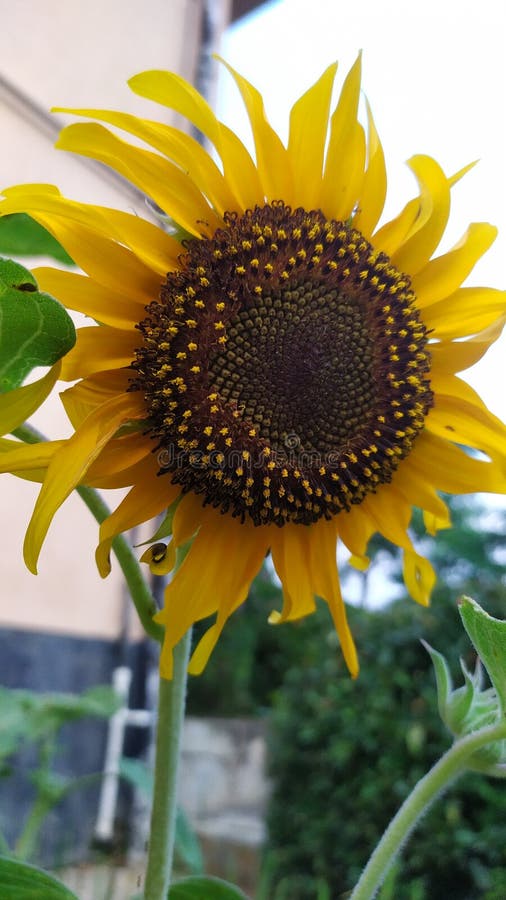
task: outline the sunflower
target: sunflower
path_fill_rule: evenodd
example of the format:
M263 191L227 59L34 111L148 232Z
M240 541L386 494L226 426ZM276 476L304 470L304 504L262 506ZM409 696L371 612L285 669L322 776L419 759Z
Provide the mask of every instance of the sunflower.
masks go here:
M376 531L403 550L405 584L415 600L427 604L435 576L429 563L414 548L408 530L414 506L423 510L428 533L450 526L447 508L438 492L504 491L505 429L457 373L475 363L499 335L506 316L505 292L461 285L497 235L487 223L472 224L454 249L433 258L448 223L451 189L467 169L448 177L431 157L419 155L408 161L420 188L396 218L378 227L387 192L384 154L369 107L366 128L359 122L360 58L346 77L336 108L330 111L336 65L331 65L291 109L287 147L268 123L259 91L229 67L246 107L254 139L255 159L192 86L175 74L151 70L130 79L133 92L184 115L215 149L211 156L194 138L173 127L122 113L92 109L64 110L95 121L65 127L56 146L103 162L131 181L165 213L158 224L125 212L67 200L51 185L29 185L6 190L0 213L28 212L62 243L84 274L44 267L34 271L41 288L96 322L79 330L76 347L63 359L61 378L76 383L60 395L74 430L71 438L30 446L3 440L2 470L44 481L25 538L25 561L33 573L52 516L77 485L131 489L101 527L96 557L100 574L107 576L112 538L173 508L173 526L170 547L156 543L144 556L158 572L172 568L176 549L193 542L166 590L165 605L155 618L166 627L160 672L171 677L173 648L194 621L217 615L194 651L189 668L195 674L203 669L228 617L244 602L252 581L269 551L283 587L283 608L270 616L273 622L297 619L314 611L316 595L328 602L350 673L359 671L340 588L335 548L341 540L356 566L367 566L367 542ZM118 136L118 128L138 139L135 146Z

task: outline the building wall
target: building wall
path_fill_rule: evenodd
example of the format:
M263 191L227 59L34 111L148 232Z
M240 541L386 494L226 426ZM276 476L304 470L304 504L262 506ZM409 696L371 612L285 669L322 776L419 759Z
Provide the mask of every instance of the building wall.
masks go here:
M59 125L74 119L58 114L55 125L48 112L53 105L113 108L174 122L171 112L141 99L128 90L126 79L147 68L168 68L195 82L206 6L212 7L216 37L228 20L230 0L217 0L211 5L202 0L68 0L16 0L2 8L2 50L0 61L0 188L19 183L53 182L69 197L147 214L144 198L101 166L53 148ZM98 527L77 495L70 498L56 516L43 549L37 579L24 568L21 553L23 537L39 487L5 475L0 479L0 518L3 536L0 542L0 626L115 640L121 630L123 605L122 582L117 566L104 583L97 574L93 559ZM64 437L71 431L57 398L51 398L35 416L32 423L50 437ZM122 492L111 492L111 505L118 505Z

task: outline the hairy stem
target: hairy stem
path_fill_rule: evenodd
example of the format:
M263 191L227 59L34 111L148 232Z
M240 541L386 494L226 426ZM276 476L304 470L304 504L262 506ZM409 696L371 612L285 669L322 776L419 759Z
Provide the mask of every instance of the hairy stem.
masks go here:
M432 803L448 786L468 768L469 757L476 751L490 743L506 738L506 723L503 719L499 724L487 727L457 740L452 746L425 776L420 780L392 820L373 853L351 895L349 900L370 900L376 895L390 865L416 825Z

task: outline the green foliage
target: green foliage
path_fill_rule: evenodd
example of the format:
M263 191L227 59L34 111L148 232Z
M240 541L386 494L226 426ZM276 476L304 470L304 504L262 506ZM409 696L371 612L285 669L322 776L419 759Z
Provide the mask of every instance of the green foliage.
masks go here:
M80 779L61 776L54 771L53 766L59 732L63 724L90 716L109 717L117 710L119 701L112 688L105 686L94 686L80 695L39 693L27 690L11 690L0 687L0 777L8 777L13 773L9 765L9 757L18 750L32 744L36 747L38 763L29 776L35 790L34 801L14 850L19 861L32 858L36 855L40 831L48 813L68 792L74 790L95 775ZM9 851L4 838L0 836L3 850Z
M66 265L72 265L73 261L56 239L42 226L24 212L0 217L0 254L16 257L25 256L49 256Z
M10 858L0 857L0 875L1 895L4 900L78 900L75 894L68 889L63 884L40 869Z
M38 291L36 282L32 274L18 263L0 258L0 392L9 391L21 385L26 376L36 367L52 365L69 351L75 345L76 335L72 320L62 305L47 293Z
M439 719L431 660L419 641L422 637L448 657L456 675L459 654L471 670L475 656L459 620L455 601L461 592L470 593L469 586L491 615L505 614L499 551L505 530L504 515L487 522L467 500L452 503L458 529L439 534L436 544L442 575L430 610L417 607L405 599L374 613L361 609L350 610L351 624L360 652L361 673L356 683L350 680L338 655L323 652L329 633L323 625L320 635L321 661L288 671L276 699L272 723L270 752L273 793L269 815L269 886L264 895L271 900L317 900L322 883L328 886L330 900L335 900L352 888L384 829L412 788L448 747L452 738ZM405 849L392 891L397 900L445 900L448 896L477 900L503 897L506 880L506 827L502 784L474 774L465 776L432 808ZM304 647L306 657L313 655Z
M221 879L208 876L202 876L198 877L192 876L178 881L170 887L167 900L247 900L246 895L235 886Z

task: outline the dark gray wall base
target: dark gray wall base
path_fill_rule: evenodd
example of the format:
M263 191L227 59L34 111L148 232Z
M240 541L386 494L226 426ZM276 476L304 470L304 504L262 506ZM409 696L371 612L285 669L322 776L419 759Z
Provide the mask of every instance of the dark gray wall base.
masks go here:
M125 663L133 668L133 684L130 706L143 706L147 647L143 644L130 645L126 653L118 642L28 632L23 630L0 628L0 682L4 687L23 688L45 692L80 693L93 685L110 684L112 671L117 666ZM72 792L48 815L42 831L40 850L36 861L45 866L54 866L89 860L97 809L100 782L98 778ZM102 772L107 726L106 720L86 719L64 726L61 731L55 769L61 775L76 777ZM32 748L26 747L8 762L13 775L0 777L0 828L10 847L14 845L29 812L34 792L30 777L36 758ZM138 755L145 746L146 734L133 729L127 735L125 751L127 755ZM118 808L120 821L118 832L124 836L128 830L129 794L123 789Z

